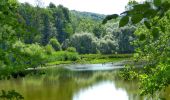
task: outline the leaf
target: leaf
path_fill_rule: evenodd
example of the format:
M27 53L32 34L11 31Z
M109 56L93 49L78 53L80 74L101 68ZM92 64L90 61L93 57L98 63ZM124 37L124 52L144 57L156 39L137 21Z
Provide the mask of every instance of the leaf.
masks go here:
M146 36L145 34L140 34L139 39L141 41L145 40Z
M150 4L147 2L143 3L145 4L138 4L133 6L134 10L137 11L145 11L151 8Z
M156 39L159 37L159 32L158 28L153 28L152 30L152 34L151 34L155 40Z
M165 28L166 27L160 26L162 32L165 32Z
M107 22L108 21L112 19L115 19L120 16L117 14L113 14L111 15L105 16L107 17L103 20L102 24L106 24Z
M149 22L148 21L144 21L144 25L149 29L151 29L151 26Z
M155 17L158 11L154 9L147 9L149 10L145 11L143 16L146 18L150 19L151 18Z
M131 19L132 23L132 24L136 24L140 22L143 18L143 15L139 14L135 14L137 15L133 15Z
M162 1L161 3L161 0L154 0L153 2L156 7L157 5L157 7L161 5Z
M165 12L169 10L170 8L170 3L167 1L161 4L161 6L163 11Z
M122 27L128 24L129 20L129 17L127 16L123 16L125 17L122 17L119 23L119 27Z

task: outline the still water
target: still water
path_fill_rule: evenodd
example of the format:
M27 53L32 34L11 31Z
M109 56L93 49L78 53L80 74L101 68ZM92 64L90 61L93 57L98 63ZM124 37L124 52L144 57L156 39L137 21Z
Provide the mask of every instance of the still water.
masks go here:
M98 67L96 72L94 69L91 72L89 69L84 71L82 69L77 71L78 70L74 70L75 68L74 66L72 70L68 69L68 65L65 66L61 68L52 68L48 70L45 71L46 74L38 75L32 75L22 78L13 79L0 81L0 90L4 89L5 90L15 90L23 95L25 99L23 100L151 100L148 98L139 96L138 93L139 91L137 87L137 82L127 82L122 80L118 77L115 75L116 71L108 71L104 70L100 71ZM103 67L99 66L103 69L104 65L101 66ZM106 68L110 67L107 64ZM81 65L85 67L87 65ZM76 69L78 68L77 66Z
M74 95L73 100L128 100L128 95L126 91L125 90L120 88L121 89L118 89L116 88L114 83L110 81L103 81L88 88L80 90L79 92Z

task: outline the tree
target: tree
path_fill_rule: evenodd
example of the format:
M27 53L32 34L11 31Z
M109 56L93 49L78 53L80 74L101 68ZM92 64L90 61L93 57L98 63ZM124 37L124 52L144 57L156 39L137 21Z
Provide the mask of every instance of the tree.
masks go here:
M69 43L69 45L67 44L64 45L75 47L73 48L76 48L77 52L82 53L80 54L95 53L97 52L97 43L96 38L92 35L94 34L88 33L76 33L78 34L74 34L70 39L69 42L66 43Z
M52 28L53 28L53 26L51 22L50 17L51 17L48 11L49 10L43 10L45 11L41 14L43 21L42 35L42 44L44 45L48 44L49 41L53 34L55 34L55 30L54 32Z
M40 15L41 9L38 7L32 7L30 4L26 3L24 4L20 4L18 8L17 8L19 16L20 16L19 21L22 22L24 27L25 27L25 31L23 35L23 38L25 43L29 43L30 44L38 41L40 42L42 37L40 33L41 28L39 28L43 26L39 23L43 23L42 22ZM37 39L38 39L40 40L36 40Z
M170 36L169 31L170 25L169 27L170 15L170 2L167 0L153 0L153 2L146 1L146 2L141 3L133 5L133 8L126 11L122 13L121 18L119 22L119 27L122 27L128 24L133 24L133 25L137 24L140 25L135 33L138 38L134 43L138 48L136 49L135 58L136 61L143 60L147 63L146 64L143 70L138 73L139 72L131 72L133 71L128 72L126 71L124 75L127 75L131 77L135 76L130 74L131 73L135 74L137 78L139 78L141 85L142 90L141 93L146 95L149 94L153 95L156 91L161 91L161 90L166 88L170 83L170 78L169 74L170 70L170 62L169 64L170 52L169 54L170 48L169 42ZM104 21L104 23L111 19L119 17L117 16L119 15L115 16L111 16L111 18L106 17Z
M106 33L106 29L101 25L97 25L99 26L94 27L93 32L95 36L99 38L103 37Z
M61 46L57 39L55 38L51 38L49 42L49 44L55 49L53 50L60 51L61 50Z
M131 26L133 27L127 26L125 27L119 28L114 30L112 33L115 38L116 40L117 38L118 44L118 51L117 49L118 53L133 53L134 51L134 45L133 47L132 43L135 39L136 38L134 34L135 30L135 27Z
M48 7L51 8L56 8L55 3L54 5L51 1Z
M58 8L50 8L52 12L55 24L54 23L56 30L57 28L57 36L56 36L59 42L62 43L64 40L65 42L65 39L69 38L70 34L74 34L71 32L73 32L72 30L72 26L68 25L70 24L69 10L61 5L60 5L58 6L56 7Z
M11 68L12 62L11 55L16 55L16 54L12 49L12 45L19 37L20 39L20 34L22 34L23 33L19 23L17 19L18 17L17 11L18 3L16 0L2 0L1 3L2 4L0 8L0 22L1 20L0 27L0 72L0 78L3 78L9 75L11 72L12 66ZM19 31L20 30L22 31Z

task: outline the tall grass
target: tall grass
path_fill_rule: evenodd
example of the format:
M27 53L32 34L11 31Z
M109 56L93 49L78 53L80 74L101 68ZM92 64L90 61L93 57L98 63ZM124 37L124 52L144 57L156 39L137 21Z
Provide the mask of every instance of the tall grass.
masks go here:
M81 55L80 57L82 62L83 60L85 64L86 63L94 63L92 64L97 63L103 63L112 62L119 61L131 58L132 56L132 54L111 54L107 55L97 54L84 54L86 55Z
M78 53L74 52L63 51L60 51L52 53L52 55L49 55L48 58L48 62L61 61L75 61L79 59L79 57Z
M81 55L81 58L87 58L92 59L96 58L99 59L112 58L128 58L132 57L132 54L111 54L107 55L97 54L84 54L86 55Z

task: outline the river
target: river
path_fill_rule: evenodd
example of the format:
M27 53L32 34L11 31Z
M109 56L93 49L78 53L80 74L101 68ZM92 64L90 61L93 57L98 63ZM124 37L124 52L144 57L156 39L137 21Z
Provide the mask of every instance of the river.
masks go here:
M146 97L142 97L138 94L139 92L138 85L136 81L125 81L117 77L117 72L119 68L122 68L122 66L113 66L113 64L86 64L84 65L63 65L65 66L51 68L40 73L42 73L43 74L31 75L27 76L23 78L12 79L8 80L1 80L0 83L0 90L4 89L5 90L14 90L20 93L24 96L25 100L150 100L150 98ZM166 98L170 97L167 93Z

